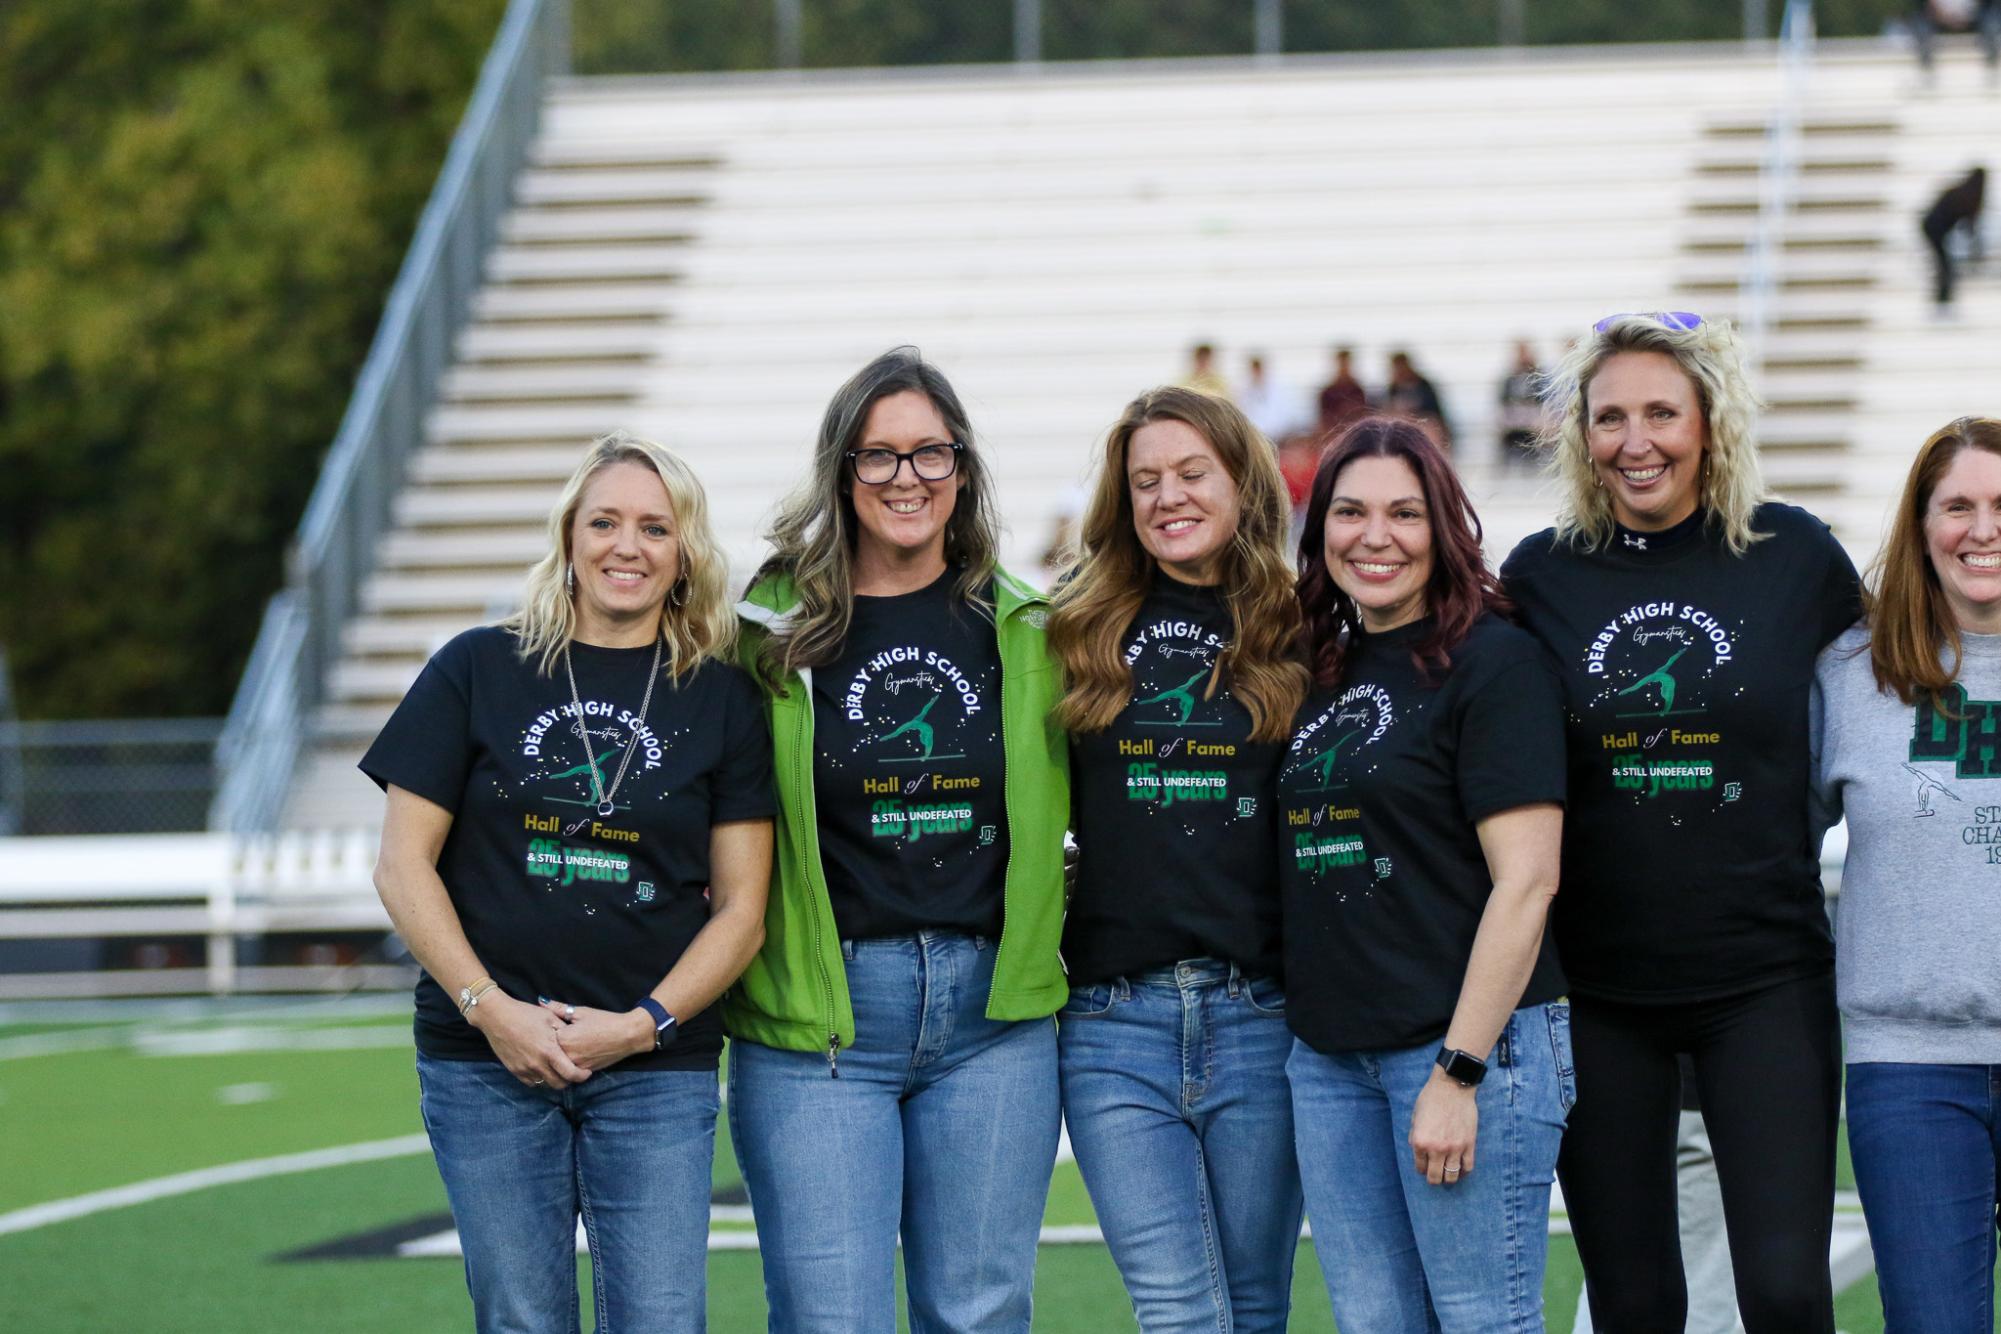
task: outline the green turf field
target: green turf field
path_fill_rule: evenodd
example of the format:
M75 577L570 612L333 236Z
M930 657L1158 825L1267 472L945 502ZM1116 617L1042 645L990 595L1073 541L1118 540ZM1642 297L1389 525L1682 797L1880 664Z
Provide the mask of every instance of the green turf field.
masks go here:
M394 1241L434 1232L447 1206L428 1154L397 1142L420 1133L407 1007L381 1000L210 1005L0 1007L0 1231L0 1331L314 1331L393 1334L471 1328L457 1259L395 1256ZM1045 1245L1038 1265L1036 1330L1060 1334L1094 1334L1135 1328L1115 1271L1101 1244ZM6 1222L18 1210L227 1164L384 1141L387 1157L214 1185L23 1229ZM718 1250L710 1259L710 1328L722 1334L763 1330L764 1311L756 1252ZM1581 1278L1573 1246L1562 1236L1552 1239L1547 1293L1550 1328L1568 1334ZM1334 1329L1310 1242L1300 1247L1292 1329L1313 1334ZM1048 1223L1089 1224L1089 1203L1073 1164L1062 1164L1052 1186ZM1883 1328L1871 1280L1841 1294L1840 1327L1851 1334ZM716 1180L721 1193L738 1184L725 1126L719 1128ZM722 1221L717 1233L746 1230L748 1223Z

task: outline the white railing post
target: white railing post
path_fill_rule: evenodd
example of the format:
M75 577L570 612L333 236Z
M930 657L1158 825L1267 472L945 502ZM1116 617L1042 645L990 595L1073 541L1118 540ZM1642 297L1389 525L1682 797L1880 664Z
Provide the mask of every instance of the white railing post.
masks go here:
M1772 316L1771 309L1783 266L1783 235L1797 183L1801 114L1813 52L1814 24L1812 0L1787 0L1779 44L1781 79L1779 95L1767 131L1760 175L1759 212L1740 288L1742 329L1761 378Z

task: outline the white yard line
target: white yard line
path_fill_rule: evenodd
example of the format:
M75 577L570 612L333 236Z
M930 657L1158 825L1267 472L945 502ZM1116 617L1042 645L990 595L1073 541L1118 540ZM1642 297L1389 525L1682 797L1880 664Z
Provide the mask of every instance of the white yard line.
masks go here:
M412 1135L220 1165L31 1206L0 1215L0 1237L121 1208L216 1187L352 1164L428 1153L431 1147L425 1134Z

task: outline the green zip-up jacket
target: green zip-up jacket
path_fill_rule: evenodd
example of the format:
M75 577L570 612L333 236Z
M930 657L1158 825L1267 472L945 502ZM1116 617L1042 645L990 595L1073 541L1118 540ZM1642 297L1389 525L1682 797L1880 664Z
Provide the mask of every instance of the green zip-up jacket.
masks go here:
M1004 788L1010 852L1004 882L1003 923L986 1015L993 1020L1026 1020L1054 1014L1069 990L1058 956L1063 912L1063 843L1070 808L1067 740L1053 716L1061 693L1061 672L1046 650L1047 598L998 568L994 588L1001 681ZM799 672L777 693L765 689L778 800L773 871L765 922L766 942L723 1002L728 1034L776 1048L825 1051L830 1057L854 1042L854 1021L841 948L821 858L814 790L814 710L808 672ZM753 587L737 608L744 623L738 659L754 673L761 645L797 604L791 580L780 576Z

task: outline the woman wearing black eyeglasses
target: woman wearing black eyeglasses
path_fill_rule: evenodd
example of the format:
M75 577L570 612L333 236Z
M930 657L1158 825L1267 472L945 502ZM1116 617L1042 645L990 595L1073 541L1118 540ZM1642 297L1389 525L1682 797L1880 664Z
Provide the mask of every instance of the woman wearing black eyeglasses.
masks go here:
M895 1331L894 1265L900 1232L912 1328L963 1331L1028 1331L1034 1259L1059 1130L1054 1014L1069 994L1058 957L1063 893L1062 843L1069 811L1066 741L1051 720L1060 680L1044 650L1045 599L998 568L992 487L960 401L942 375L909 348L873 360L837 392L823 420L811 478L782 506L769 537L775 549L742 604L744 659L765 686L775 749L778 842L764 947L727 1001L731 1131L756 1215L773 1330L858 1334Z
M1501 572L1526 626L1552 650L1566 682L1569 773L1561 880L1553 917L1560 958L1571 985L1578 1101L1570 1116L1558 1170L1599 1330L1681 1332L1687 1298L1677 1235L1675 1140L1681 1093L1677 1054L1691 1055L1721 1187L1742 1322L1748 1333L1833 1331L1828 1261L1841 1057L1828 926L1808 820L1808 699L1816 654L1860 614L1856 570L1822 521L1766 496L1752 434L1755 406L1733 332L1690 313L1608 316L1571 354L1555 378L1562 418L1545 444L1564 495L1557 525L1520 543Z

